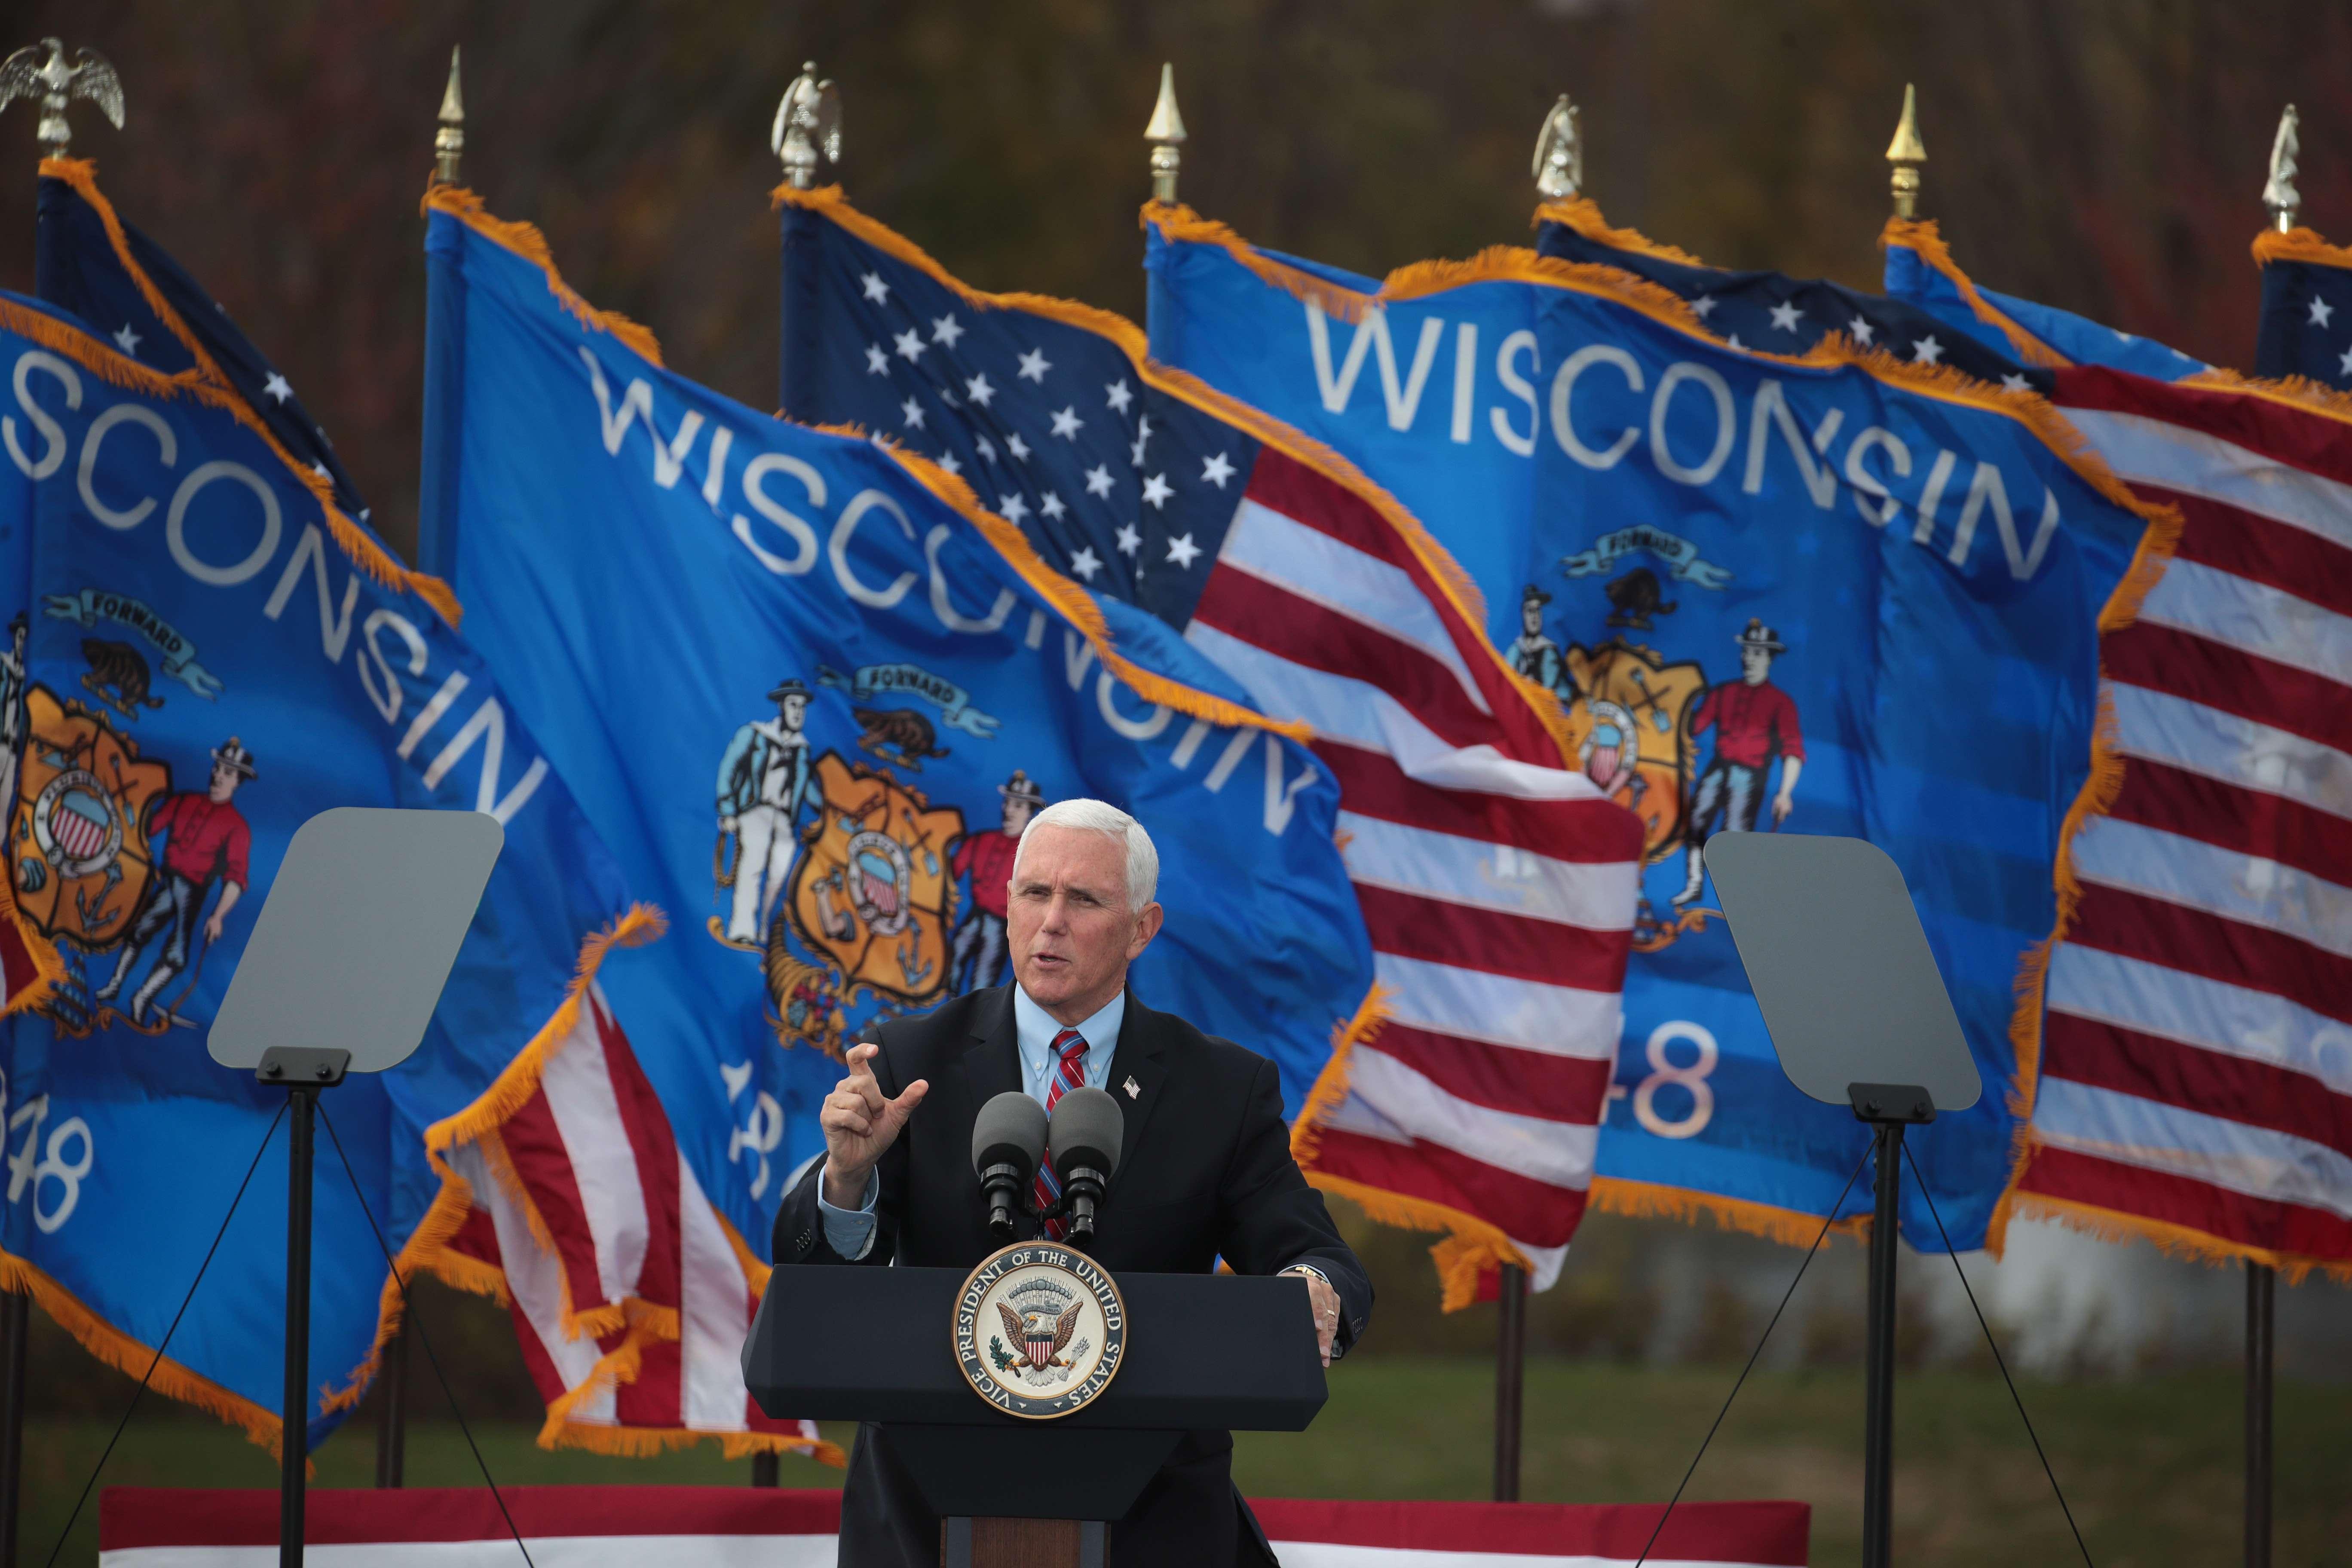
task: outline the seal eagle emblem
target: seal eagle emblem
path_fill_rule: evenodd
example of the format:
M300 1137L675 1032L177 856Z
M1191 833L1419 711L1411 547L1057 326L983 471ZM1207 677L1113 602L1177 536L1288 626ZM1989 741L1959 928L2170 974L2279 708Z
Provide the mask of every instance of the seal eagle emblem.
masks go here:
M1101 1394L1123 1360L1127 1327L1124 1307L1115 1284L1099 1265L1085 1254L1045 1241L1018 1243L1001 1249L976 1267L957 1296L950 1338L959 1366L979 1396L1009 1415L1047 1420L1082 1408Z

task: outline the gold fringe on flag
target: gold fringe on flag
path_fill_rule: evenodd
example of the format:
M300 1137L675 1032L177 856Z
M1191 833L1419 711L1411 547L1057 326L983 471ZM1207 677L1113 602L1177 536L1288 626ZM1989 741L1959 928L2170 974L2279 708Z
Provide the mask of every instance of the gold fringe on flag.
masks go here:
M2284 233L2267 227L2258 232L2251 247L2252 254L2258 267L2278 262L2294 262L2352 269L2352 249L2329 244L2313 228L2299 226Z
M1356 1047L1375 1037L1393 1014L1393 994L1377 982L1368 991L1353 1016L1334 1025L1330 1054L1293 1121L1290 1142L1294 1158L1303 1170L1312 1172L1318 1152L1322 1125L1346 1099Z

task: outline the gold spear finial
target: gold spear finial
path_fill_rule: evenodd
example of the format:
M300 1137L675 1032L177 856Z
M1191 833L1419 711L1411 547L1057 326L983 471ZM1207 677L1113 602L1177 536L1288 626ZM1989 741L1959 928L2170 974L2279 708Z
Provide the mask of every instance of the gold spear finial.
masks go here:
M1892 167L1890 184L1895 216L1904 219L1915 219L1921 182L1919 168L1928 157L1916 126L1916 88L1907 82L1900 121L1884 156Z
M2278 232L2284 233L2294 227L2301 200L2294 181L2298 172L2299 137L2298 133L2299 117L2294 104L2285 105L2275 133L2267 182L2262 198Z
M1543 122L1534 153L1531 170L1540 196L1547 200L1572 200L1580 195L1583 177L1584 147L1579 109L1564 91Z
M435 139L436 166L431 184L457 184L461 183L460 168L465 142L460 68L460 47L453 45L450 68L437 118L438 128Z
M1163 63L1159 95L1143 137L1153 148L1149 157L1155 201L1173 205L1177 200L1178 178L1181 157L1179 147L1187 139L1173 86L1172 63Z

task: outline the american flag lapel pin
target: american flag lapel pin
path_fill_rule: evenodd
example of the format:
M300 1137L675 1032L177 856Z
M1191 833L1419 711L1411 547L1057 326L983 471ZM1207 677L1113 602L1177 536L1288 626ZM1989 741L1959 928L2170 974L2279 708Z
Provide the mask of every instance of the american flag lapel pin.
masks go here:
M1135 1079L1130 1075L1125 1079L1122 1087L1131 1100L1135 1100L1139 1096L1140 1089Z

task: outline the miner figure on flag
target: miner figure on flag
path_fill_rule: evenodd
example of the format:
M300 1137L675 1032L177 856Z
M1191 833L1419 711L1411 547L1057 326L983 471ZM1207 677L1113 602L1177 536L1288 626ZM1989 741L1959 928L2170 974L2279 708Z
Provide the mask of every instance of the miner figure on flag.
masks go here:
M803 805L823 813L823 789L815 777L803 727L811 694L803 680L790 677L767 694L778 706L777 719L749 721L737 731L721 759L718 775L717 811L720 834L735 838L735 853L731 873L722 867L718 881L723 888L732 882L730 910L722 941L756 952L776 900L786 885L796 853L795 825Z
M191 942L213 885L222 884L221 898L203 927L206 947L221 939L226 919L249 884L250 826L231 801L240 786L257 776L253 754L234 735L211 752L212 768L206 791L173 793L154 811L148 832L166 837L162 866L165 874L123 943L112 977L94 994L97 1001L110 1002L119 994L146 942L169 930L162 954L132 997L128 1015L132 1025L143 1025L147 1007L168 983L189 966Z
M955 928L950 962L950 984L955 994L994 986L1003 979L1007 957L1006 932L1010 881L1020 837L1045 800L1041 789L1017 768L998 790L1003 800L1001 827L995 832L972 833L962 839L951 859L953 876L970 878L971 904Z
M1702 852L1719 818L1724 831L1751 831L1755 829L1775 756L1782 760L1781 782L1771 805L1771 822L1776 830L1793 810L1792 793L1801 771L1804 753L1796 705L1786 692L1768 680L1772 659L1787 648L1774 629L1753 616L1735 639L1739 648L1741 679L1717 685L1703 699L1693 722L1693 738L1712 727L1717 732L1716 753L1699 777L1685 824L1686 884L1672 901L1684 908L1700 898L1704 876Z

